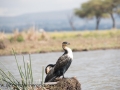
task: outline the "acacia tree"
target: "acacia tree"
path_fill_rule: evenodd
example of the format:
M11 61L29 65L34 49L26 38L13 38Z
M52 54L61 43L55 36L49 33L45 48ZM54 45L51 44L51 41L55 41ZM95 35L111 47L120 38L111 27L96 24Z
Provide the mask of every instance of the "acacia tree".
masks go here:
M116 11L118 12L117 13L119 16L120 18L120 9Z
M82 4L81 8L77 9L75 9L75 14L80 17L83 18L94 18L95 16L96 20L96 30L98 30L98 28L101 18L109 16L103 11L104 8L102 6L102 0L91 0L87 2Z
M84 3L84 5L83 3L81 8L75 9L75 15L76 15L81 18L85 18L87 20L91 18L92 18L92 16L94 15L90 14L90 12L89 8L86 8L88 3Z
M103 0L103 5L104 11L105 13L109 13L111 17L113 23L112 28L116 28L115 24L115 20L114 15L115 13L119 14L120 10L120 0Z
M120 0L112 0L112 2L114 7L113 10L114 8L114 13L118 14L120 17Z

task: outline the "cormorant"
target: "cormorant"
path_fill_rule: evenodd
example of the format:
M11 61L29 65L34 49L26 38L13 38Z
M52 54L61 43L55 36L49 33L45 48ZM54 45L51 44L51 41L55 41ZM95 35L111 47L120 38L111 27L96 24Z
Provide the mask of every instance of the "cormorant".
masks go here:
M56 63L54 67L53 65L53 68L50 70L45 79L45 82L52 82L58 77L63 76L64 79L64 74L68 69L71 64L71 63L73 59L73 54L71 49L66 46L71 44L67 42L63 42L62 45L63 51L64 49L64 54L60 57L59 58Z
M46 76L50 71L55 65L56 64L54 64L50 64L46 66L45 70Z

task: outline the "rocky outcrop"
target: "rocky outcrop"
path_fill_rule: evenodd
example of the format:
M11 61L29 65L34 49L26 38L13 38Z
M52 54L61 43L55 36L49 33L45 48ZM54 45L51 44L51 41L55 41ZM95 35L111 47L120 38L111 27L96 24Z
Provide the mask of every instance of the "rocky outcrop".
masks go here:
M81 90L81 85L78 80L74 77L70 78L68 78L60 79L58 82L54 83L50 82L52 83L45 83L44 88L46 88L46 90ZM40 90L39 88L38 90Z

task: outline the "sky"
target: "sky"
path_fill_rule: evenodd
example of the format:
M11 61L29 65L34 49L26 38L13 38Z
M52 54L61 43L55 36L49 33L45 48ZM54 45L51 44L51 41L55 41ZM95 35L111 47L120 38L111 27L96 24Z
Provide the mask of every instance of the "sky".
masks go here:
M63 10L67 10L76 8L80 7L80 5L84 2L89 1L87 0L0 0L0 16L15 16L24 14L28 13L43 12L59 11Z

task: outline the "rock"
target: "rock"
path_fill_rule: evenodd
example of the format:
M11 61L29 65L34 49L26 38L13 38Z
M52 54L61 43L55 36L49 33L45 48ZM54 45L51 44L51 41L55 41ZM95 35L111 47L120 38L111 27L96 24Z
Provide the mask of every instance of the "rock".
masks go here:
M45 87L47 90L81 90L81 85L78 80L74 77L70 78L66 78L62 79L61 80L56 83L58 84L50 84L50 82L47 86L46 84ZM51 81L51 83L52 83L52 82Z

